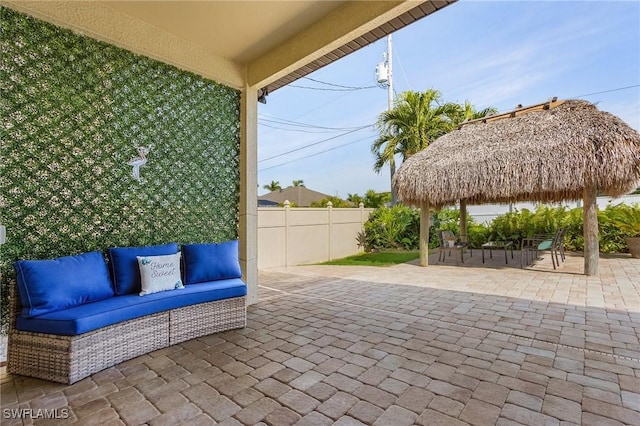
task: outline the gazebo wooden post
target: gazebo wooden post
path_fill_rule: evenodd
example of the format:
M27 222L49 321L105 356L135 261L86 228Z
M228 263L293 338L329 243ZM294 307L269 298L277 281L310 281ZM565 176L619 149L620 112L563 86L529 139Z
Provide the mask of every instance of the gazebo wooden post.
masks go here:
M460 228L460 237L463 242L468 242L467 225L467 205L465 199L460 199L460 218L459 222Z
M597 214L598 210L597 205L597 189L594 187L585 187L583 191L583 226L584 248L584 272L586 276L598 275L599 251L599 240L598 219Z
M420 207L420 266L428 266L429 244L430 211L430 204L428 200L422 200Z

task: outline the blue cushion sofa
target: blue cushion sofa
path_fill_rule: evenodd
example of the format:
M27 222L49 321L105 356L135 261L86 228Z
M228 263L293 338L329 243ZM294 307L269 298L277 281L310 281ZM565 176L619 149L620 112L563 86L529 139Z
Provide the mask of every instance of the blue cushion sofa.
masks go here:
M12 287L7 370L12 373L70 384L99 371L124 361L164 347L209 334L246 326L246 285L242 280L238 257L238 240L216 244L183 244L180 251L177 243L152 246L110 248L106 253L94 252L45 260L20 260L15 263L16 283Z

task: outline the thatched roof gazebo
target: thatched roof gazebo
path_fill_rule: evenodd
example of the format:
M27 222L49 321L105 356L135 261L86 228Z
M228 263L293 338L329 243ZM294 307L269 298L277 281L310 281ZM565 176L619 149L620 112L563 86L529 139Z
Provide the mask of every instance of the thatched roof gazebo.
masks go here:
M461 203L461 218L465 218L465 204L526 201L552 202L583 199L584 209L585 275L598 274L598 256L599 250L596 196L598 191L615 197L629 192L640 183L640 134L614 115L599 110L591 103L579 100L553 101L548 102L464 123L457 129L439 138L427 148L406 160L393 177L393 185L399 199L405 203L421 207L421 265L427 265L429 208Z

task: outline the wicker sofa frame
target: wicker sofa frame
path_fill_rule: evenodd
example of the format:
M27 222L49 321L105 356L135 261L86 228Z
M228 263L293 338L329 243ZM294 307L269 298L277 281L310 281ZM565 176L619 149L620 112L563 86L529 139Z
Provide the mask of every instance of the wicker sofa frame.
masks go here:
M159 349L202 336L246 326L246 296L196 304L165 311L133 319L75 336L68 336L29 332L16 329L16 319L21 310L15 282L11 287L10 300L10 320L8 338L7 372L63 383L72 384L92 374L122 362Z

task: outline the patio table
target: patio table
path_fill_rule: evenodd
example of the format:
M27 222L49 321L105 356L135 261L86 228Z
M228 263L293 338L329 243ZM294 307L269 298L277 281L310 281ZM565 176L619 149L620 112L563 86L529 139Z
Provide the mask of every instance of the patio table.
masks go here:
M503 249L505 256L505 263L508 264L507 249L511 249L511 258L514 259L513 250L513 243L510 241L491 241L481 245L482 251L482 262L485 263L485 257L484 253L485 249L489 249L490 258L492 258L492 251L495 249Z

